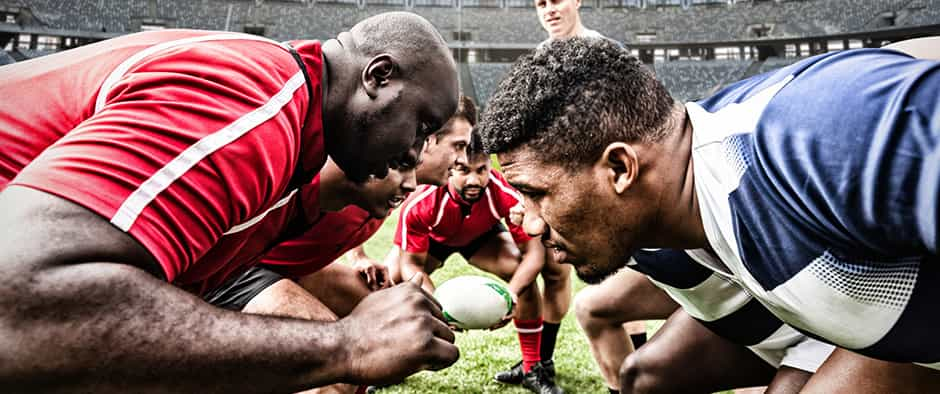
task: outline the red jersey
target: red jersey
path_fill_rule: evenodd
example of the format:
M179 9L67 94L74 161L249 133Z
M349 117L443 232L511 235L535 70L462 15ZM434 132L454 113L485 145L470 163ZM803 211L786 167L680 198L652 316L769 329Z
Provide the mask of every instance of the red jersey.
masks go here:
M292 42L304 63L311 82L309 95L301 69L285 44L246 34L180 30L167 30L132 34L8 66L0 70L0 97L6 97L0 116L0 190L8 185L26 186L65 198L107 218L118 228L134 237L160 263L168 280L197 293L219 284L225 277L254 263L301 210L288 186L295 173L317 173L325 161L321 106L322 53L318 41Z
M500 220L509 216L510 209L522 201L521 196L509 185L498 171L490 170L489 181L480 199L472 204L464 201L449 183L445 188L427 185L420 187L404 202L396 232L394 243L407 252L420 253L428 251L430 238L443 245L459 247L468 244L491 229ZM506 220L510 233L517 244L527 242L530 238L521 227ZM470 206L470 213L465 216L463 207Z
M338 212L323 212L313 226L299 237L281 242L262 257L260 263L266 265L269 269L291 278L297 278L316 272L339 258L349 250L362 244L374 235L382 225L385 220L372 218L368 212L356 206L350 205Z

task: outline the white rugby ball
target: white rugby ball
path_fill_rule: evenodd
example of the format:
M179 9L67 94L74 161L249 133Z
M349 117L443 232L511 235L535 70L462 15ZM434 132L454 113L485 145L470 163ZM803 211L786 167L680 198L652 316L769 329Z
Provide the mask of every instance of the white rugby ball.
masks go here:
M501 282L485 277L468 275L453 278L444 283L435 290L434 296L442 306L445 318L450 324L463 329L479 329L488 328L499 322L512 308L513 300L509 290Z

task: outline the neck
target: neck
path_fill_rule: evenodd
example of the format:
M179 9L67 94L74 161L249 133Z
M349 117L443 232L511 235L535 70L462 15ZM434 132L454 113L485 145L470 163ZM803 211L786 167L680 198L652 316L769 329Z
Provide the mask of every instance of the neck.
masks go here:
M319 199L320 210L335 212L341 210L351 203L345 198L354 194L349 180L347 180L341 170L330 160L320 172Z
M323 60L322 107L323 125L338 124L337 115L345 112L346 101L345 92L351 91L349 84L343 81L358 80L358 78L347 78L348 69L352 67L352 60L345 47L350 44L344 44L348 39L349 32L342 32L338 38L326 41L322 46ZM330 127L324 127L324 134L328 133ZM330 138L329 134L324 137Z
M578 37L582 36L585 32L585 28L584 27L580 22L580 20L579 20L572 32L572 36L574 37Z
M708 243L702 223L698 200L695 192L691 146L692 146L692 127L683 105L677 102L670 122L671 132L658 144L661 148L656 157L669 158L658 163L663 166L659 171L659 176L651 180L662 185L658 208L654 221L651 244L672 248L691 249L706 248Z

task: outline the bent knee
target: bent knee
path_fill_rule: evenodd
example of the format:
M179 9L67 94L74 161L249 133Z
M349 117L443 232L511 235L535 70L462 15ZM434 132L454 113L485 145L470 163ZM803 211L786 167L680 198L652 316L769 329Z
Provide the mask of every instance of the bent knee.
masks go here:
M619 377L622 393L644 393L648 394L657 393L664 393L675 392L674 388L669 384L669 380L658 360L650 356L648 351L644 352L642 347L626 358L621 366L619 373Z
M592 288L586 288L577 294L574 299L576 319L581 327L586 330L591 331L595 330L600 327L620 324L623 322L616 322L608 312L602 297L597 296Z

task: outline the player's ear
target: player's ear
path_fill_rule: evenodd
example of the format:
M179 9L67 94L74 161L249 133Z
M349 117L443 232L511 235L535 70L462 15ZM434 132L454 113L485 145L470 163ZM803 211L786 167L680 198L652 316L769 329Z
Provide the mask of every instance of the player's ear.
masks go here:
M379 88L386 86L395 74L398 66L393 57L389 54L382 53L372 58L366 65L362 73L362 83L366 92L370 98L377 98Z
M617 194L623 194L636 180L638 175L639 165L638 156L635 150L630 144L619 142L615 142L606 147L598 163L600 170L604 172L604 177L614 189Z

